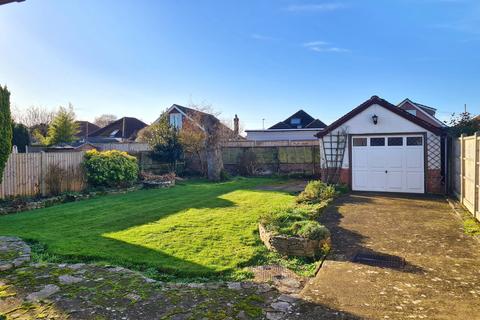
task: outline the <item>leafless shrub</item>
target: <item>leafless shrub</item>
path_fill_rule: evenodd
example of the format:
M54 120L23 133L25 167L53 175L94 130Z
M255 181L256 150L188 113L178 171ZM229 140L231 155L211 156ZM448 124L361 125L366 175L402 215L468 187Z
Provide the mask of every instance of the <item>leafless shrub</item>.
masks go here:
M240 156L239 163L239 173L242 175L246 176L250 176L254 175L257 169L257 158L255 152L251 150L245 150L243 154Z
M49 195L55 196L59 195L62 191L62 185L65 180L67 176L67 170L63 169L59 164L55 163L56 164L50 164L45 177L45 181Z

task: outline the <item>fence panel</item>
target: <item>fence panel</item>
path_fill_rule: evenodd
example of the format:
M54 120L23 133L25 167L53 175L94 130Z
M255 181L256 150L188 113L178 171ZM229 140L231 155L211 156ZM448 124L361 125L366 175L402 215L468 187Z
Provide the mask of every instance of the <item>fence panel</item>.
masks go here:
M7 162L3 175L3 179L0 185L0 198L42 195L48 194L48 186L46 180L49 170L53 170L52 164L64 170L64 174L62 180L61 191L79 191L83 189L85 184L81 166L83 159L84 152L63 152L61 153L19 153L11 154Z
M92 143L92 145L93 145L101 151L111 150L115 150L124 151L128 153L133 153L146 151L150 151L151 149L149 145L145 143Z
M264 173L281 173L285 174L292 173L300 173L314 175L320 173L320 151L318 141L312 141L234 141L226 143L222 146L222 154L224 164L228 170L235 171L239 170L240 159L241 155L248 151L253 152L256 156L257 167L259 174Z
M480 178L480 166L479 157L480 135L477 134L467 137L463 135L456 141L453 142L452 151L452 166L453 184L452 188L454 193L458 196L460 201L476 219L480 220L479 206L480 200L479 184Z

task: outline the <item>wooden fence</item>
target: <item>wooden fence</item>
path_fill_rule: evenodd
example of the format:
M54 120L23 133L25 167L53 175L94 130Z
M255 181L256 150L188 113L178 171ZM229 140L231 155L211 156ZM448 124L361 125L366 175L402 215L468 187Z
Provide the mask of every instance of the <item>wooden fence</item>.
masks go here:
M318 141L309 141L237 141L224 143L222 147L222 156L225 168L232 173L236 173L242 170L241 166L242 158L247 152L252 152L255 156L255 170L257 174L291 174L320 175L320 153Z
M134 153L139 152L150 151L151 149L149 145L145 143L90 143L93 145L100 151L113 150L117 150L124 151L128 153Z
M61 185L61 191L79 191L85 186L84 177L81 168L81 164L83 160L84 152L63 152L61 153L17 153L11 154L7 162L3 175L3 179L0 185L0 199L9 197L26 196L45 195L49 193L47 180L48 176L53 168L52 165L56 165L60 168L64 170L64 174Z
M480 169L480 157L479 153L480 141L480 135L476 134L472 136L465 136L463 135L459 138L453 140L452 151L452 161L451 168L453 193L457 196L459 200L469 211L476 219L480 220L479 203L480 205L480 177L479 173Z

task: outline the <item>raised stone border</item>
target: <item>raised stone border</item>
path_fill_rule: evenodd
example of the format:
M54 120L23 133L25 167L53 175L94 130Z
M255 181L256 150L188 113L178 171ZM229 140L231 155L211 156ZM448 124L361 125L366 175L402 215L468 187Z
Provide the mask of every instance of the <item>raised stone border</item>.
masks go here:
M141 187L141 183L132 187L123 189L116 189L101 191L94 191L85 193L63 194L58 196L36 199L32 198L18 199L13 201L8 205L0 206L0 215L11 214L27 211L48 207L59 204L84 200L96 197L102 195L112 194L127 193L133 191L139 190Z
M166 180L143 181L142 183L144 188L148 189L155 188L166 188L175 186L175 179L171 180Z
M318 257L322 255L322 250L325 245L330 246L331 242L330 236L329 238L318 240L313 240L300 237L291 237L283 235L275 235L267 231L265 227L261 224L259 224L259 230L260 238L269 250L275 251L283 255L302 257Z

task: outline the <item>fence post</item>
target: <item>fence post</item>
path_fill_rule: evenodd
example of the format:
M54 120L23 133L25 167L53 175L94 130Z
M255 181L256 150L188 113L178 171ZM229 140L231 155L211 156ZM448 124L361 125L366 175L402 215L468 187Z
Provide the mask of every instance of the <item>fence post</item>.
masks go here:
M41 152L40 170L40 189L42 196L46 196L47 192L46 187L46 183L45 181L47 169L47 161L46 154L45 152Z
M464 194L464 172L465 170L464 165L465 167L464 158L464 154L465 150L464 145L464 138L465 134L461 134L460 139L460 203L463 204Z
M479 179L478 177L479 173L479 169L478 148L478 143L479 133L477 130L474 135L475 142L474 143L474 169L475 167L474 174L475 174L474 179L474 191L475 189L474 196L474 217L477 218L478 207L479 205L478 201L479 187Z

